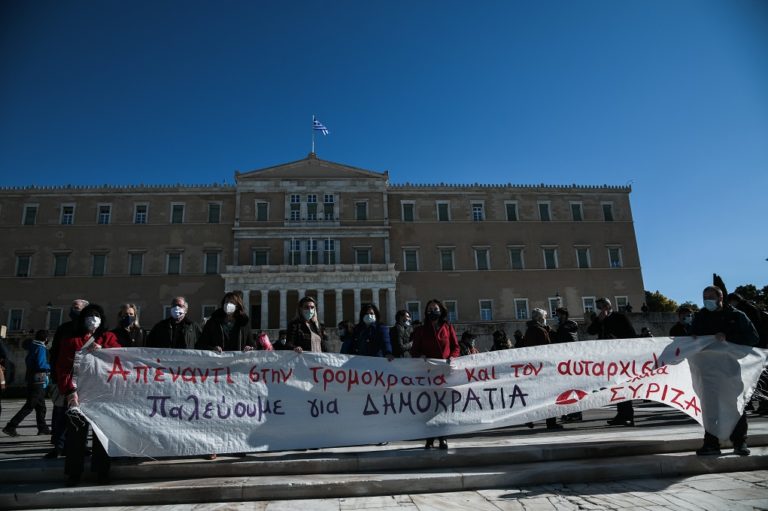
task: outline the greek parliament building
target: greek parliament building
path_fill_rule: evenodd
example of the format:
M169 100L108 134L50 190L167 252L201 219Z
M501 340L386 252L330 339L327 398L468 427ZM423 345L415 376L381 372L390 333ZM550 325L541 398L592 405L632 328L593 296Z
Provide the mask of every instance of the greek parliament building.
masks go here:
M199 322L211 315L226 291L241 291L255 329L282 329L294 316L298 299L308 294L317 298L321 320L331 326L344 319L356 322L361 303L377 303L387 323L392 323L397 309L407 309L415 319L421 318L426 301L434 297L444 302L454 323L491 325L527 319L534 307L552 310L562 303L578 319L593 307L597 296L612 297L618 306L643 303L644 289L627 187L605 186L392 184L387 174L322 160L311 152L306 159L235 175L235 185L210 185L17 187L0 189L0 228L3 232L0 259L0 321L13 331L55 327L66 318L70 301L81 296L103 306L113 327L120 303L136 303L145 328L165 317L173 295L187 296L190 318Z

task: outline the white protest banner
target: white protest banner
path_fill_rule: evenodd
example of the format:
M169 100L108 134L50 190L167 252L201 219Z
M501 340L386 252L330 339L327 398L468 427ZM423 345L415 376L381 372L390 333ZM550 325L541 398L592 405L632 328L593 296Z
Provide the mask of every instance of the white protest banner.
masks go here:
M75 375L82 410L111 456L156 457L356 445L459 434L533 421L634 399L660 401L689 415L717 436L727 439L754 389L766 360L765 351L707 338L654 338L579 342L491 352L454 359L449 366L444 360L398 359L390 362L383 358L285 351L218 354L210 351L120 348L77 354Z

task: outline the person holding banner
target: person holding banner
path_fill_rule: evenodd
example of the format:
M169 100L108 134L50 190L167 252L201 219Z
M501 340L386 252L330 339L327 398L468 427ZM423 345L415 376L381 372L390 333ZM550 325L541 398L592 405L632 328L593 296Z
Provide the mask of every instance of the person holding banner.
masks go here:
M390 337L393 355L398 358L410 358L410 349L412 345L412 338L413 329L411 325L411 318L410 313L404 309L396 312L395 319L395 325L390 330Z
M708 335L714 335L718 340L748 346L758 346L759 336L754 326L745 313L723 302L723 293L721 289L715 286L707 286L703 292L704 308L695 314L691 330L693 336ZM748 426L746 411L743 412L730 436L734 448L733 453L742 456L747 456L751 453L746 443ZM706 431L702 447L696 451L697 455L721 455L718 437Z
M293 350L298 353L305 351L318 352L328 352L328 340L325 330L324 325L319 322L316 302L313 297L305 296L298 303L296 316L288 326L287 343L288 348Z
M447 309L438 299L430 299L425 308L425 323L416 328L413 335L413 344L411 348L411 355L415 358L420 357L424 358L445 359L449 365L453 358L460 356L460 349L455 329L447 319ZM446 437L439 437L439 449L448 449ZM434 438L427 438L424 449L433 449Z
M531 319L527 323L527 328L522 343L515 348L522 348L539 346L551 344L549 327L546 325L547 313L544 309L536 308L531 311ZM546 419L546 428L549 430L556 430L563 429L563 425L557 424L557 417L551 417ZM534 427L533 422L529 422L525 425L530 428Z
M245 312L241 297L237 292L227 292L221 300L221 307L215 310L204 326L199 341L195 344L195 349L215 351L219 353L226 351L251 351L255 349L255 345L252 335L249 316Z
M158 348L193 349L200 338L201 330L199 326L187 318L188 304L186 300L183 296L178 296L172 299L169 317L155 324L147 337L147 347Z
M593 315L592 321L587 330L588 334L597 335L598 340L607 339L626 339L638 337L630 321L624 314L613 311L612 304L607 298L602 297L597 299L596 304L597 314ZM606 422L610 425L615 425L634 426L634 411L631 399L617 404L617 415Z
M394 359L391 343L389 328L380 321L381 316L377 307L371 303L363 304L359 313L359 323L355 326L353 334L354 340L353 354L377 357L386 357L390 362Z
M687 336L691 336L691 326L693 322L693 311L687 306L683 305L678 308L677 312L678 320L676 324L672 326L669 332L669 337Z
M59 392L66 398L67 408L65 473L68 477L67 486L74 486L78 484L83 471L89 425L79 409L79 402L76 384L73 378L74 360L77 352L85 350L86 352L102 348L121 348L120 344L114 334L107 329L103 307L92 303L84 307L75 321L74 336L62 340L59 356L56 361L56 375ZM92 438L92 471L97 472L98 482L102 484L109 482L110 462L105 450L95 433Z
M112 330L122 347L142 347L144 342L144 332L141 328L139 322L136 305L131 303L121 304L117 317L119 326Z

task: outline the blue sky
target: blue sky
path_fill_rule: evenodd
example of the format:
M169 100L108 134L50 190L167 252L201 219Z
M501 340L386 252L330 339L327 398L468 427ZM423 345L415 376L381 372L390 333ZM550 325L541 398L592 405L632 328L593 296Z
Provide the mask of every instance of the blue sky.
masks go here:
M700 300L700 291L718 271L730 288L743 283L768 284L768 239L765 227L768 156L768 2L736 0L463 1L34 1L11 0L0 3L0 165L3 185L193 183L232 182L234 170L245 171L303 158L310 150L310 123L313 112L332 132L317 140L319 157L377 171L389 170L392 182L633 184L632 203L646 290L658 290L677 301Z

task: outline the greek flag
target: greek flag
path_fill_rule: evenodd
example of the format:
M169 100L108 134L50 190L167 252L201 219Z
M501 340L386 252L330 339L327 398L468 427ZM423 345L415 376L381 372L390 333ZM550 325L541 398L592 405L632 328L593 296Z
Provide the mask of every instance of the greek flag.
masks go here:
M313 117L313 130L318 131L319 131L324 135L328 135L329 131L325 125L324 125L318 120Z

